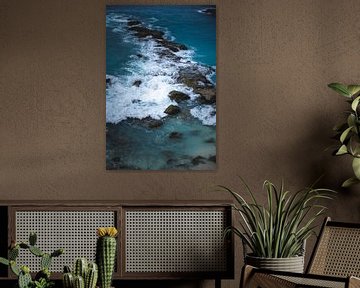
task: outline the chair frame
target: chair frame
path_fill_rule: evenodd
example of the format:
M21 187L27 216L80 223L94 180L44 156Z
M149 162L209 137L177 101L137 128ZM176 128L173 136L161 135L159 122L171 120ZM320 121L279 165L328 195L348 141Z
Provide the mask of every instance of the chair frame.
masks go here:
M241 276L240 283L240 288L248 288L259 287L263 288L282 287L288 288L293 287L320 287L322 286L300 284L281 278L281 276L290 277L294 277L298 279L309 280L329 281L331 282L342 283L344 288L360 288L360 279L353 276L344 277L338 276L322 275L310 273L311 269L313 266L316 255L319 250L319 246L323 237L323 233L326 227L331 227L354 228L360 229L360 223L348 223L331 221L331 217L326 217L322 226L319 236L316 242L315 247L311 255L309 263L304 274L289 272L275 271L253 267L249 265L244 265ZM250 286L251 281L255 282Z

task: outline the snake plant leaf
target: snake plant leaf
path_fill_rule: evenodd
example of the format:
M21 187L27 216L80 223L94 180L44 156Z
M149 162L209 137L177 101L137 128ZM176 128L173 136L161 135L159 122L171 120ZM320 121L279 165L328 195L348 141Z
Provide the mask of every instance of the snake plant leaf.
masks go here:
M347 188L353 185L358 184L360 183L360 180L355 177L352 177L348 179L342 183L342 187L345 188Z
M327 85L329 86L328 87L332 89L341 95L346 97L349 98L352 96L348 90L347 86L340 83L331 83Z
M347 89L351 96L353 96L359 93L360 91L360 85L349 85L348 84Z
M340 138L341 143L345 143L344 142L346 139L350 131L352 130L353 126L348 127L341 135Z
M352 164L352 169L353 167L354 174L356 177L356 178L360 180L360 158L354 157Z
M338 150L336 153L337 156L346 154L348 153L348 149L347 149L346 145L342 145Z
M351 107L353 111L357 111L356 110L359 104L360 98L360 96L356 97L352 102Z

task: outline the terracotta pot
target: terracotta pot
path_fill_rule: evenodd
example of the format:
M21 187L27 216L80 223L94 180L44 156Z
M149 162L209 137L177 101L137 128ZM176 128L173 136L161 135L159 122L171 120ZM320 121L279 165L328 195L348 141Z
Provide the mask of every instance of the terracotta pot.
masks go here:
M249 255L246 255L245 259L245 263L252 266L260 268L272 270L277 271L282 271L302 273L304 272L304 256L298 256L286 258L269 258L257 257Z

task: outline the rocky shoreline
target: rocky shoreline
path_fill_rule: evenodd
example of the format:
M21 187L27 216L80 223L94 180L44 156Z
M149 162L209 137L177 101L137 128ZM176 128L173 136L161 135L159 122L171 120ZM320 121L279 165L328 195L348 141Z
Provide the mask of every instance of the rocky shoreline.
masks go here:
M129 125L133 127L139 127L146 130L150 133L164 126L167 121L173 117L185 120L195 117L191 115L190 109L200 105L208 105L215 108L216 102L216 86L209 80L207 76L214 72L214 68L192 62L181 56L181 51L186 51L189 49L186 45L165 39L165 32L147 27L142 22L135 19L129 19L127 23L127 28L130 33L141 41L155 41L157 49L156 52L160 60L165 58L176 63L184 63L180 67L175 78L177 83L185 85L188 89L197 95L196 98L182 91L174 90L167 95L172 102L164 111L166 116L160 119L154 119L149 116L142 119L134 118L128 118L118 123L106 123L106 142L108 154L106 163L108 170L117 170L122 169L141 170L145 169L134 165L130 167L125 165L121 155L118 151L123 147L127 147L131 144L120 133L125 125ZM190 156L184 156L180 159L175 157L173 151L162 151L161 157L165 158L167 169L186 170L213 170L216 166L216 155L212 155L204 157L204 155ZM167 141L183 141L185 136L182 132L174 130L166 134ZM140 79L133 81L132 86L136 89L143 85L144 79ZM113 79L110 77L106 77L106 87L109 88L113 85ZM215 138L206 138L203 142L210 145L215 143ZM145 55L138 54L134 55L140 59L145 59ZM136 100L136 103L140 103L142 99Z

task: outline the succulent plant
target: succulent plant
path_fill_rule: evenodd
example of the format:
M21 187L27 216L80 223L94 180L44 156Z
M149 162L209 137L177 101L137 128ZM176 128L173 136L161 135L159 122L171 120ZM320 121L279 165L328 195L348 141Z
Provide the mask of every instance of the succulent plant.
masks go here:
M36 233L30 233L29 240L29 244L23 242L17 243L13 241L10 246L8 253L8 259L0 257L0 263L5 265L10 266L11 271L18 277L18 284L19 288L45 288L52 287L53 282L50 281L50 274L51 274L49 270L53 257L57 257L64 253L64 249L56 249L52 254L45 253L38 247L36 246L37 238ZM19 266L16 262L20 249L28 250L29 252L38 257L41 257L41 263L40 261L41 270L36 274L34 282L30 274L30 270L28 266Z
M66 266L64 267L63 280L63 288L95 288L97 283L98 275L98 268L96 264L91 262L89 264L86 258L78 258L74 264L74 271L72 274L70 267Z
M118 233L117 229L114 227L102 227L97 229L97 234L99 238L97 240L96 254L96 258L97 264L99 268L99 283L101 288L110 288L111 286L112 276L114 269L116 254L116 245L117 247L116 237Z

